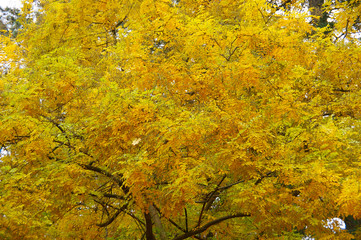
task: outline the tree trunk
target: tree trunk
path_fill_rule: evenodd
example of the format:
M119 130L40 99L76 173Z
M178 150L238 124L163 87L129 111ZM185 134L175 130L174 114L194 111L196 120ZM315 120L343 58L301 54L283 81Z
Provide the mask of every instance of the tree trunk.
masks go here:
M315 27L316 26L319 24L319 20L323 15L323 9L322 9L324 2L324 0L309 0L309 6L311 14L312 15L315 17L312 17L312 23Z
M150 213L144 213L144 215L146 223L146 239L149 240L156 240L152 230L152 219Z
M150 205L149 207L149 211L152 219L155 225L157 232L159 232L160 238L162 240L167 240L167 236L165 231L161 222L161 220L158 213L156 209L153 205Z

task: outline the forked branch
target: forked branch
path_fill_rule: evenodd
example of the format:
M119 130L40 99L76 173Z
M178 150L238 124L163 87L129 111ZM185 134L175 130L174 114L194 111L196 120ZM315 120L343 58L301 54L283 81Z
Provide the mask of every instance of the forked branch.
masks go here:
M197 234L201 233L205 231L210 227L226 220L234 218L247 217L251 216L250 214L246 213L237 213L239 214L234 214L222 217L209 222L202 226L198 228L193 229L193 230L173 238L173 240L182 240L193 236Z

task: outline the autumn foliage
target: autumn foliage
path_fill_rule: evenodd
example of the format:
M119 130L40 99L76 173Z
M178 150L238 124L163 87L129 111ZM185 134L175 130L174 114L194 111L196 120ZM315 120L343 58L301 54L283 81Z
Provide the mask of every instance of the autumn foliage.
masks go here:
M22 28L16 37L1 36L0 117L0 239L187 239L301 239L304 235L320 239L352 239L350 232L325 227L328 218L351 216L356 219L361 217L361 96L361 47L356 35L359 30L361 6L360 1L325 1L322 11L329 13L331 24L321 27L315 23L320 16L311 21L304 1L226 0L131 0L127 1L69 0L41 0L35 11L28 2L23 6Z

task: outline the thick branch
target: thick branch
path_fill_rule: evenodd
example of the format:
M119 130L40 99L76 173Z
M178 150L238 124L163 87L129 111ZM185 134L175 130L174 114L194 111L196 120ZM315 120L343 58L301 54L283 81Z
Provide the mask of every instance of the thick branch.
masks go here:
M146 230L145 235L147 240L156 240L152 230L152 222L151 215L148 213L144 213L144 215L146 222Z
M185 214L185 225L186 229L185 229L187 233L188 231L188 217L187 210L188 209L184 208Z
M250 214L240 213L236 214L230 215L223 217L219 218L210 222L209 222L206 224L189 232L183 234L172 239L175 240L182 240L191 237L195 235L203 232L207 230L208 228L221 222L229 219L243 217L247 217L251 216Z
M170 218L166 218L161 212L159 208L158 207L154 205L155 208L162 217L165 217L165 219L171 223L173 225L180 230L185 233L188 232L188 226L187 229L184 229L171 219ZM203 239L201 238L196 236L192 236L197 239Z
M160 237L161 240L167 240L166 232L165 231L162 223L157 211L153 205L150 205L149 207L149 211L152 219L154 223L157 230L158 230Z
M7 145L11 144L15 144L22 140L26 138L30 138L30 135L26 135L22 136L14 136L14 139L11 139L7 140L9 139L4 140L1 144L2 146L0 147L5 147Z
M108 177L118 184L122 189L125 194L128 194L129 192L129 188L124 185L124 181L119 178L115 176L111 173L105 170L95 166L87 164L79 164L81 167L87 170L93 171L101 174Z
M54 120L49 117L42 115L40 116L44 118L47 120L51 123L57 128L64 134L66 134L66 131L61 127L59 123L58 123Z
M122 196L115 194L104 193L103 196L107 198L113 198L123 200L124 200L126 199Z
M203 204L202 209L200 213L197 226L200 226L202 218L204 211L207 211L211 206L213 202L217 196L216 194L218 191L220 186L226 177L226 175L224 175L220 182L218 184L215 190L210 193L207 197L205 202Z
M232 183L223 187L219 187L220 192L221 191L229 189L231 187L240 183L242 183L246 180L239 180L239 181Z
M351 90L339 88L335 88L337 89L333 89L332 91L343 92L351 92Z

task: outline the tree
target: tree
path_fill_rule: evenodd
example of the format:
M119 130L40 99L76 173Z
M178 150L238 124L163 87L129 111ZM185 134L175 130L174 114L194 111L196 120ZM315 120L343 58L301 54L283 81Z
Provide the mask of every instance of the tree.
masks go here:
M287 236L295 239L307 235L347 239L352 237L348 232L323 227L328 219L351 215L356 219L360 217L359 163L360 149L360 84L361 50L356 38L346 42L333 37L344 21L336 15L336 29L316 28L307 21L308 14L296 10L302 8L301 2L293 1L280 14L279 7L265 1L167 1L109 1L81 0L61 1L41 1L41 12L35 22L22 18L23 29L15 39L2 37L2 61L11 65L8 73L0 78L1 126L0 143L3 150L0 165L0 236L4 239L184 239L192 237L198 239L267 239ZM22 10L25 17L31 14L31 4L27 2ZM356 16L343 11L342 16Z
M11 8L7 7L4 9L0 7L0 32L1 30L0 34L4 34L8 35L10 30L13 36L16 36L18 31L21 27L20 21L19 20L20 14L20 10L16 8Z

